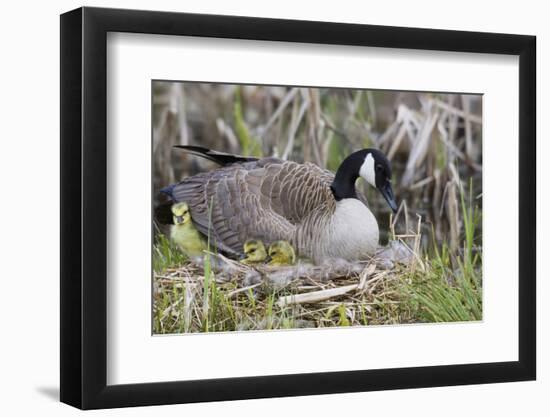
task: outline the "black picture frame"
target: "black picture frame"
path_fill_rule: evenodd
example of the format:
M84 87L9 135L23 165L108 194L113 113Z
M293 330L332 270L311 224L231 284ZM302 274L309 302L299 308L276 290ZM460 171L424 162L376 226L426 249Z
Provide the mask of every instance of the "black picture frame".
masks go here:
M536 38L532 36L287 20L84 7L61 15L61 331L61 401L79 408L88 409L290 396L532 380L536 377L536 108ZM107 175L106 48L107 32L121 32L344 45L516 55L519 61L519 361L505 362L265 376L107 386L107 282Z

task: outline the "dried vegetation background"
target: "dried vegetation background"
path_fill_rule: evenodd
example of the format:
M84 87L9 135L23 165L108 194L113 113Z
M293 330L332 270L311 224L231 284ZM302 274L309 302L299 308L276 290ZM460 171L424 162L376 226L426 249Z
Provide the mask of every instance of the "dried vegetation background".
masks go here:
M271 279L272 272L260 271L260 283L250 279L257 271L251 271L214 253L204 266L191 265L165 237L166 230L158 226L154 251L155 274L154 331L160 333L379 324L436 321L476 320L481 319L482 97L475 95L265 86L244 86L220 84L155 82L153 86L153 178L155 203L160 202L159 189L195 173L215 168L213 164L173 149L176 144L192 144L243 155L272 156L299 161L310 161L334 171L349 153L364 147L375 147L384 151L392 163L394 174L393 184L399 207L397 215L393 217L380 194L358 182L367 194L369 205L380 224L382 245L393 239L401 242L410 252L406 262L373 261L359 265L348 265L347 273L295 270L278 280Z

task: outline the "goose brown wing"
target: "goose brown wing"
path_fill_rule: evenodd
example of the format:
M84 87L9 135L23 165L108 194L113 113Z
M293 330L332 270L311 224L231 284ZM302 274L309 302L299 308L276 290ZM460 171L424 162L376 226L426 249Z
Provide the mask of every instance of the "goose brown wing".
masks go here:
M172 188L172 197L177 201L185 201L190 206L192 219L197 228L206 235L210 234L211 242L220 249L233 254L240 253L245 240L252 238L258 238L268 244L276 240L293 240L297 226L303 218L327 199L332 200L330 187L333 177L331 173L309 163L303 164L270 158L257 161L231 165L209 172L200 174L187 178Z

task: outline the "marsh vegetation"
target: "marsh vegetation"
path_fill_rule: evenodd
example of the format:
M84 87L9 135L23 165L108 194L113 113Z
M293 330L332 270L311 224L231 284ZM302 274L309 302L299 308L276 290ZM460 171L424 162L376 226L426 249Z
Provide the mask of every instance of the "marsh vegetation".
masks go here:
M393 186L399 206L398 212L393 216L380 194L358 182L357 187L363 190L380 226L381 246L397 241L408 252L404 260L375 259L354 265L332 265L332 270L301 267L286 273L283 267L275 271L243 265L211 250L199 264L190 262L170 240L167 227L157 223L153 251L154 270L153 333L200 332L481 320L482 316L482 119L481 96L471 95L360 90L227 85L219 84L155 82L153 86L153 180L155 204L162 203L160 189L185 177L215 168L210 162L174 150L172 146L192 144L241 155L272 156L301 162L308 161L334 171L348 154L360 148L373 147L383 150L393 165Z

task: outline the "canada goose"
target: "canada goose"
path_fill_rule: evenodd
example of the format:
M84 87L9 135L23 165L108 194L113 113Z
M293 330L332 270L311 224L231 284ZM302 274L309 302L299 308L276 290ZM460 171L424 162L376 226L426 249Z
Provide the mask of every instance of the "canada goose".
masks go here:
M294 265L296 262L296 257L294 249L287 241L281 240L275 242L270 245L268 251L268 255L270 259L267 265L273 266L277 266Z
M182 251L190 258L202 257L203 251L207 249L207 243L204 237L194 226L189 209L188 204L184 202L179 202L171 206L171 211L173 215L173 224L170 233L171 238Z
M261 240L253 239L249 239L244 243L243 248L243 255L240 262L249 265L262 263L267 260L268 255L266 251L265 246Z
M373 149L363 149L353 153L344 160L335 174L312 163L299 163L272 158L257 158L237 156L194 146L175 146L187 152L217 162L221 167L212 171L197 174L160 190L176 202L186 201L193 212L192 221L200 232L206 235L209 231L212 240L220 250L236 255L241 252L243 244L249 236L256 236L268 244L278 240L284 240L290 243L300 255L319 263L326 259L337 258L353 261L367 258L374 254L378 245L379 231L377 221L364 202L364 197L357 194L355 183L359 176L380 191L393 211L397 209L391 185L391 167L389 161L380 151Z

